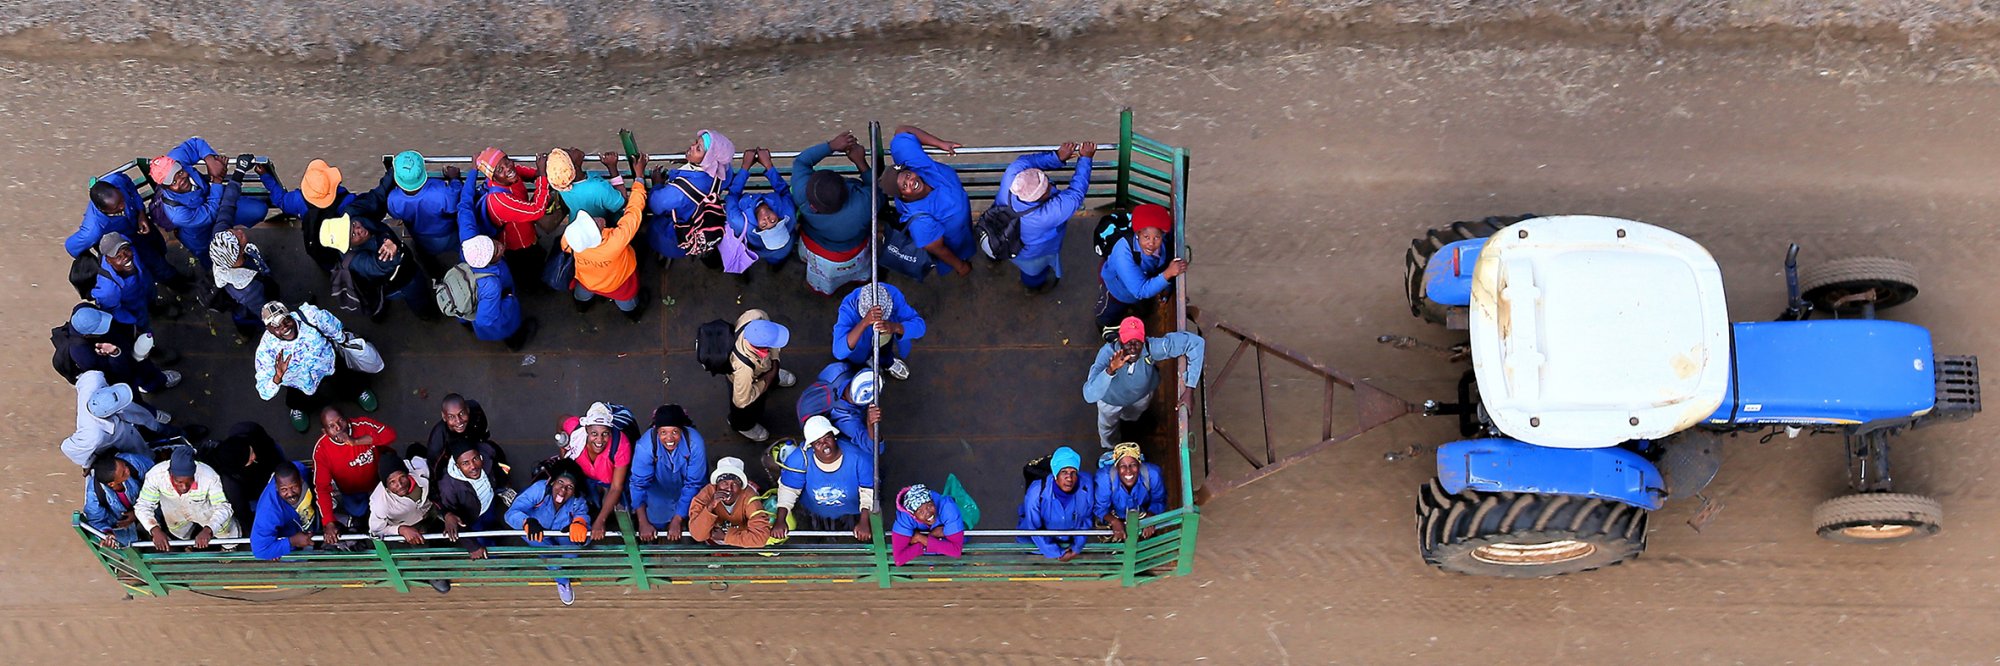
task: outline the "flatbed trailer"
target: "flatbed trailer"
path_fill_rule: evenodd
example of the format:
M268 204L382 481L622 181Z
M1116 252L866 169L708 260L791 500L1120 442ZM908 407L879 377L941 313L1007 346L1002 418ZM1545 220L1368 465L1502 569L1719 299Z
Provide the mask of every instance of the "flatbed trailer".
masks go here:
M1175 360L1136 438L1169 483L1168 512L1145 518L1119 542L1101 542L1106 530L1073 562L1048 561L1014 539L1023 464L1064 444L1095 458L1094 407L1082 401L1080 387L1100 343L1093 317L1098 263L1088 237L1101 209L1071 220L1062 252L1067 278L1049 294L1024 294L1012 265L975 258L971 279L932 277L921 283L885 273L931 323L910 359L911 379L884 387L878 491L887 510L897 488L920 482L936 487L955 473L983 511L961 558L923 557L904 567L891 566L886 519L875 513L870 542L842 538L753 549L639 542L625 512L602 541L579 548L489 547L489 560L470 561L461 547L434 539L425 547L349 534L351 550L309 550L274 561L255 560L245 549L156 553L148 542L104 548L97 532L72 516L78 540L119 583L137 595L158 596L177 590L239 595L303 589L384 587L404 591L439 577L473 587L551 585L557 576L585 586L656 586L797 583L910 584L976 581L1093 581L1131 586L1190 573L1200 522L1191 454L1196 406L1177 402L1182 360ZM728 386L702 369L692 354L697 325L761 307L795 333L783 360L805 383L827 362L837 301L807 291L798 260L775 272L760 263L738 278L686 260L661 268L642 250L639 274L655 295L644 321L630 324L607 307L577 315L565 295L540 286L535 276L518 276L524 313L541 319L539 336L520 354L477 340L447 319L423 324L393 302L383 324L352 316L342 319L383 349L389 367L374 380L382 408L372 416L400 429L403 443L422 439L436 421L438 400L454 391L483 402L498 444L510 451L517 488L524 485L530 462L555 453L552 436L564 414L579 414L593 401L618 401L641 413L667 401L684 405L707 440L709 462L726 455L756 463L768 447L743 439L724 425ZM200 422L220 430L243 420L263 424L293 460L308 458L313 437L290 430L282 403L257 400L251 383L254 342L238 341L224 316L191 306L188 316L156 322L161 342L182 352L183 387L153 397L182 422ZM1188 256L1188 151L1135 132L1130 109L1121 112L1119 141L1099 148L1087 205L1121 211L1141 203L1163 204L1173 212L1175 256ZM262 224L250 233L272 262L290 304L327 284L303 252L297 228ZM958 168L978 214L990 204L1003 171L1014 157L1056 146L969 146L942 160ZM1184 275L1149 322L1149 332L1191 330ZM800 388L775 390L765 421L778 437L797 434L793 408ZM347 165L348 185L365 189L375 182L372 165ZM120 166L149 195L144 159ZM470 163L467 157L435 157L431 169ZM820 166L854 173L837 155ZM296 165L279 165L285 182L296 183ZM783 173L796 153L773 153ZM1066 183L1070 171L1050 172L1052 183ZM752 190L766 188L762 174L752 174ZM654 154L653 165L681 156ZM266 196L252 183L244 196Z

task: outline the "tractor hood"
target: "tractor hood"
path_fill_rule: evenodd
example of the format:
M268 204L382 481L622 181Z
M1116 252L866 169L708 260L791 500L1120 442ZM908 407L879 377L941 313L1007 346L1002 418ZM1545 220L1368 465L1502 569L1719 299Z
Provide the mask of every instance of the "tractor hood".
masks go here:
M1599 216L1557 216L1528 219L1492 235L1474 268L1471 302L1470 343L1481 402L1493 422L1508 436L1536 445L1565 448L1597 448L1673 434L1714 413L1729 387L1729 328L1720 271L1712 256L1696 242L1671 231L1643 223Z

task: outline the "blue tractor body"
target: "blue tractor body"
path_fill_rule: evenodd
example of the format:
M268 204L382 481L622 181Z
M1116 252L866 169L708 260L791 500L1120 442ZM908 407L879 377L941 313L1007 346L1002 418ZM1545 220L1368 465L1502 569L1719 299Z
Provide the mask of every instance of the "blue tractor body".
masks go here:
M1509 438L1482 438L1452 442L1439 447L1436 455L1439 479L1445 491L1456 494L1468 488L1488 492L1513 492L1581 496L1621 502L1649 510L1661 508L1665 498L1665 485L1656 466L1636 451L1627 448L1567 449L1537 446Z
M1722 404L1708 420L1709 424L1854 425L1923 415L1936 404L1936 372L1930 332L1919 325L1883 320L1819 320L1739 323L1733 325L1733 380Z

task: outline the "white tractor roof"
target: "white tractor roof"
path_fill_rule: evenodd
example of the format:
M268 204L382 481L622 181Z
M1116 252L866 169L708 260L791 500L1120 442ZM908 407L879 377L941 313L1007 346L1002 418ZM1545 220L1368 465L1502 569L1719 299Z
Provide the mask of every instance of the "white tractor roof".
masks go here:
M1506 435L1535 445L1565 448L1596 448L1676 433L1713 413L1725 395L1729 378L1729 326L1719 268L1710 254L1696 242L1671 231L1643 223L1599 216L1555 216L1530 219L1502 229L1485 244L1474 270L1470 327L1472 358L1482 402L1490 418Z

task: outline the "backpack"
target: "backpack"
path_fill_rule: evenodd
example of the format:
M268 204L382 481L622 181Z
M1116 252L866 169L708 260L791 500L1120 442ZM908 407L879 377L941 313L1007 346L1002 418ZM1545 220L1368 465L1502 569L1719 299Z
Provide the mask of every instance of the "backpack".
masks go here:
M1015 258L1024 248L1024 242L1021 236L1021 225L1022 213L1014 210L1011 205L997 203L990 207L975 221L973 228L979 250L993 261Z
M99 257L94 249L89 249L82 253L74 259L69 271L69 281L78 293L79 298L90 299L99 276L108 274L102 267Z
M66 324L51 329L51 341L54 348L52 363L55 371L73 385L82 371L70 354L70 350L77 345L86 343L87 339Z
M920 282L925 278L933 265L933 261L927 250L917 244L907 230L892 225L882 228L882 243L877 257L880 266L912 278Z
M331 295L335 306L342 311L359 313L372 317L380 313L383 305L383 300L379 287L364 285L354 276L351 270L352 254L343 257L339 264L332 269L330 277L330 285Z
M695 358L711 375L726 375L732 371L729 361L732 356L742 359L746 364L751 364L751 360L744 357L735 350L735 339L740 330L731 325L728 321L717 319L700 325L697 330L695 345Z
M468 319L476 316L477 304L476 283L478 279L493 277L489 274L475 273L469 264L461 262L447 270L442 278L433 284L434 295L438 309L446 316L462 319Z
M720 241L725 229L727 218L720 180L716 181L708 192L701 192L686 177L675 177L668 182L668 186L675 188L689 199L697 202L697 211L686 219L674 216L673 229L680 239L679 246L690 257L702 256L714 250Z
M1032 460L1023 467L1024 488L1031 488L1035 482L1044 480L1052 476L1051 462L1052 454Z
M1129 213L1113 213L1102 216L1092 231L1092 241L1095 254L1101 257L1106 257L1120 239L1131 239L1135 236Z

